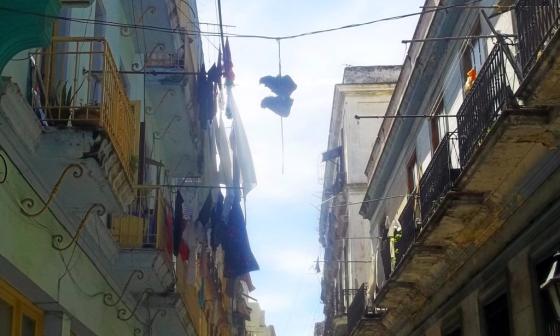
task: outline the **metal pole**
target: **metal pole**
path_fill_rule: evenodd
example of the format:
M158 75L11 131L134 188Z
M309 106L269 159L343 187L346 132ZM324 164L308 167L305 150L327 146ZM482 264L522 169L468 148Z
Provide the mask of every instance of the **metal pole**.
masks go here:
M122 70L117 72L122 74L126 74L151 75L191 75L195 76L199 74L199 72L177 71L146 71L148 70L134 71ZM104 71L96 70L87 70L83 72L85 73L101 73Z
M402 40L402 43L427 42L438 41L466 40L475 39L479 39L486 38L484 39L495 38L499 38L495 35L469 35L471 36L442 37L438 37L419 39ZM518 36L514 34L502 34L501 36L506 37L515 38Z
M438 9L447 10L456 8L463 9L505 9L510 10L516 6L511 6L489 5L485 6L469 5L453 5L451 6L446 7L436 6L421 6L418 8L427 9Z
M373 261L368 261L358 260L354 261L350 260L318 260L314 262L318 262L327 263L334 262L351 263L370 263Z
M218 5L219 22L220 34L220 38L222 50L225 50L224 34L223 29L222 13L221 0L219 0L217 1Z
M202 189L234 189L243 190L243 187L230 186L208 185L193 185L171 184L162 184L160 185L137 185L136 184L135 189L150 189L173 188L177 188L182 189L180 188Z
M458 116L456 115L451 115L440 114L436 115L404 115L382 116L371 116L355 115L355 119L404 119L425 118L454 118Z

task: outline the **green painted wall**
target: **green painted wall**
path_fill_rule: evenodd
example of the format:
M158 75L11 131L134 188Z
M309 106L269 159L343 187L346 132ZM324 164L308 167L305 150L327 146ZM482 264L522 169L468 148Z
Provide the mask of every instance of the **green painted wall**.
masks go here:
M0 152L7 160L8 174L5 183L0 184L0 225L2 234L0 240L0 254L5 258L24 275L31 280L54 301L59 303L68 313L98 335L132 335L134 327L134 318L129 323L117 320L117 309L113 307L108 307L103 304L101 293L110 292L111 288L91 261L84 253L79 246L74 246L63 252L56 251L51 245L51 235L56 234L64 234L64 242L71 241L62 226L51 212L47 211L35 218L29 218L23 215L20 209L20 200L30 197L38 201L37 196L34 191L4 152ZM69 274L65 264L69 264ZM68 262L73 254L72 261ZM19 284L13 284L16 288ZM87 224L97 224L92 222Z
M3 39L0 39L0 70L2 70L9 60L20 51L36 47L40 47L47 46L50 40L52 29L52 19L44 16L57 16L60 8L60 4L58 0L19 0L15 1L7 0L0 0L0 35ZM36 13L36 15L31 15L28 13ZM12 10L6 10L7 7Z

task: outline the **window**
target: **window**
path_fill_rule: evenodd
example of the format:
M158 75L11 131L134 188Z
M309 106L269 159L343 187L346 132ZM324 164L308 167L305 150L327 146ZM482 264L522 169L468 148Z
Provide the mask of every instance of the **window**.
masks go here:
M13 310L12 306L5 301L1 299L0 300L0 336L7 336L11 335L12 325L12 320Z
M41 310L35 306L26 298L14 289L7 283L0 279L0 336L39 336L43 334L42 326L43 320L43 314Z
M434 115L430 120L431 146L432 144L432 152L433 154L436 150L443 135L440 133L440 125L439 127L441 117L438 117L444 114L443 106L443 99L440 99L437 105L435 110Z
M505 336L510 335L509 309L507 293L503 293L489 302L483 306L484 327L486 332L485 335L491 336L496 335Z
M412 194L415 190L418 183L418 179L419 175L418 172L418 168L416 156L416 152L414 150L414 153L410 159L407 165L408 192Z
M486 45L484 39L476 38L468 40L461 60L461 67L463 79L466 80L467 72L473 69L478 73L482 67L486 58L487 51L486 50ZM473 36L477 36L481 35L481 27L480 22L478 19L469 35Z

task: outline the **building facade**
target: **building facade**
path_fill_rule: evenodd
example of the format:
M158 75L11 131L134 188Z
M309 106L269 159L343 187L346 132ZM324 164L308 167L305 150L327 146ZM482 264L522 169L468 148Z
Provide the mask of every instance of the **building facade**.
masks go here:
M276 336L274 326L266 324L265 311L261 309L260 305L256 302L249 302L248 306L250 310L250 319L246 323L246 330L247 336Z
M231 261L232 249L239 248L222 234L224 223L241 224L243 215L234 211L239 195L221 195L221 185L234 186L230 146L216 96L222 89L222 74L218 69L216 80L204 72L201 36L190 32L198 30L196 1L28 0L15 2L0 1L0 31L4 37L0 45L0 232L0 335L64 336L79 335L244 335L250 278ZM247 232L240 226L233 236Z
M398 81L365 169L368 183L360 214L370 221L370 233L375 261L369 292L356 295L353 300L359 307L350 319L356 322L348 332L352 335L558 335L560 328L551 298L543 286L555 264L553 256L560 246L559 196L560 158L558 150L559 118L558 63L560 10L557 1L484 1L473 4L427 0L418 24Z
M400 70L400 66L373 66L369 67L347 67L344 72L343 82L335 86L328 145L328 150L322 155L325 163L323 197L320 222L320 241L325 249L321 298L324 304L325 321L323 329L324 335L343 335L347 328L347 316L353 298L358 291L363 290L372 279L371 266L373 261L371 239L369 235L369 222L359 215L359 205L365 194L367 181L363 173L371 147L376 138L382 119L366 118L384 115Z

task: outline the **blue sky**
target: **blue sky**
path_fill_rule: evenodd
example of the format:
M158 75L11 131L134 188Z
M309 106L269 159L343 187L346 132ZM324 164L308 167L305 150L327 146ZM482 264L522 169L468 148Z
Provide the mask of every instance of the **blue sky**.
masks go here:
M322 183L321 153L326 149L334 85L342 81L344 66L402 64L407 47L400 41L412 36L418 16L411 18L282 42L282 72L291 76L299 86L292 96L295 100L290 117L284 119L285 168L282 174L280 119L272 111L260 109L260 100L269 94L268 89L258 83L260 77L278 74L277 44L274 40L230 39L236 78L236 98L250 143L259 184L248 196L247 208L248 230L252 247L261 267L260 271L252 273L253 281L257 289L252 293L266 312L266 324L274 324L278 336L312 336L314 323L323 319L323 309L320 299L320 274L315 274L313 268L315 259L323 254L318 241L318 220ZM270 35L284 35L373 20L379 18L418 11L423 0L388 1L374 0L318 1L222 0L224 23L237 26L226 30L231 33ZM201 21L217 22L215 0L198 0ZM204 38L207 63L216 59L217 51ZM218 45L218 40L211 37L210 42ZM201 26L202 30L211 30L216 28Z

